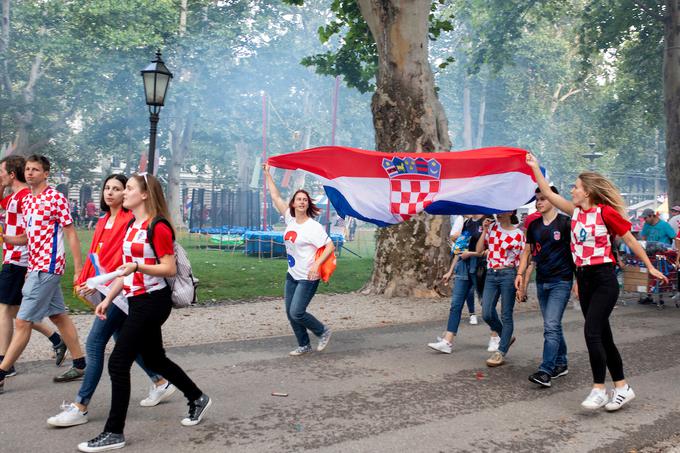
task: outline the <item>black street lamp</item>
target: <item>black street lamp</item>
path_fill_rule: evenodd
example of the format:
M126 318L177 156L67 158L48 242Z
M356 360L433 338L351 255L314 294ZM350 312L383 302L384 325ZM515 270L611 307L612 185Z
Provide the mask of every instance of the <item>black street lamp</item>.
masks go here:
M172 73L167 68L161 58L160 48L156 53L156 59L141 72L143 79L146 103L149 107L150 119L150 138L148 158L148 174L154 174L155 154L157 129L157 125L159 120L159 113L161 108L164 104L165 97L170 81L173 77Z

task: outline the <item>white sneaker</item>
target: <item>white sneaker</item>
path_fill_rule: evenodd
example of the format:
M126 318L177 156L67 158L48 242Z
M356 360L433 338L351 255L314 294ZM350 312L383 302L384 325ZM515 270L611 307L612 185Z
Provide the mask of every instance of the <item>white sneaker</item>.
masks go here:
M469 324L473 325L477 325L478 324L478 320L476 315L472 314L469 319Z
M310 353L313 351L310 344L305 346L300 346L298 347L294 350L290 352L289 353L290 356L298 356Z
M176 391L176 387L167 381L165 385L157 386L153 383L150 389L148 396L144 399L140 401L140 405L144 407L152 407L157 405L161 402L169 398Z
M619 410L623 406L635 398L635 394L630 386L626 385L625 387L621 388L615 388L612 393L612 396L609 402L605 405L605 409L609 412Z
M587 398L581 403L582 407L592 410L598 409L604 406L608 403L607 393L606 390L602 390L593 388Z
M450 354L452 351L453 344L443 339L439 341L434 343L428 343L428 347L443 353Z
M494 352L498 351L500 343L500 336L491 336L488 344L487 351L488 352Z
M88 422L87 412L83 412L73 403L69 404L65 402L61 406L62 412L54 416L47 419L47 424L57 427L69 427L83 424Z

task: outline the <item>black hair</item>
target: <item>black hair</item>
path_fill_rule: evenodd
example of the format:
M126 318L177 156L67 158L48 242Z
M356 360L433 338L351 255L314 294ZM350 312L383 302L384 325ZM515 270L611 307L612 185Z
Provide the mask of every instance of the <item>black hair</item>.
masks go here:
M106 212L110 212L110 207L105 203L104 196L104 188L109 180L114 179L122 183L124 189L128 180L128 179L125 175L121 174L110 174L104 181L102 185L102 192L100 198L100 207L101 211Z
M551 185L550 188L553 193L558 194L560 194L559 193L558 189L554 186ZM535 192L536 194L541 193L541 189L540 188L536 188Z

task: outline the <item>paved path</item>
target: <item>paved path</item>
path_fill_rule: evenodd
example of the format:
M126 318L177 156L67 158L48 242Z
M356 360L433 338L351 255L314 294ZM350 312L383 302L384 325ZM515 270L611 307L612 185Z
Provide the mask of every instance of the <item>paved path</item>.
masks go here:
M613 317L615 336L621 349L627 375L639 398L619 413L581 411L580 402L588 393L591 376L583 338L581 313L568 308L565 321L570 363L570 375L555 381L552 389L539 389L526 379L536 369L542 346L542 328L539 312L519 313L516 320L517 343L511 348L506 366L490 370L484 365L487 327L463 325L452 355L438 354L425 348L445 323L421 323L335 333L327 352L291 359L286 353L294 347L292 336L258 340L228 342L170 349L169 353L216 401L202 424L190 429L178 424L186 406L179 394L156 408L142 408L136 404L145 395L147 383L139 370L134 368L132 400L126 431L129 452L185 452L189 451L278 452L313 450L333 452L474 452L478 451L547 452L622 452L653 445L680 432L680 310L673 307L660 311L643 305L617 308ZM54 367L48 362L22 363L22 374L7 381L5 394L1 396L0 451L74 452L76 444L101 432L107 411L110 387L106 373L90 409L90 423L69 429L49 429L44 422L64 399L71 401L79 383L51 384ZM272 397L271 391L286 392L288 397Z

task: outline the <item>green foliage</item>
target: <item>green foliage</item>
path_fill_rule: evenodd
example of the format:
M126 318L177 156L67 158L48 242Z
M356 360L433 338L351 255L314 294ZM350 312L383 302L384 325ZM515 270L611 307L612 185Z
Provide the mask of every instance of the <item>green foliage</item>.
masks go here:
M368 26L361 13L358 3L354 0L332 0L330 7L335 16L330 22L318 29L318 35L321 42L331 48L325 52L302 58L302 65L314 67L318 74L336 76L342 75L346 84L358 90L362 93L375 91L374 81L378 65L378 57L377 48ZM449 9L445 7L446 0L436 0L431 2L431 11L429 17L429 35L432 40L436 40L445 32L453 31L453 16ZM290 5L303 6L305 0L283 0ZM334 37L339 42L333 43Z

